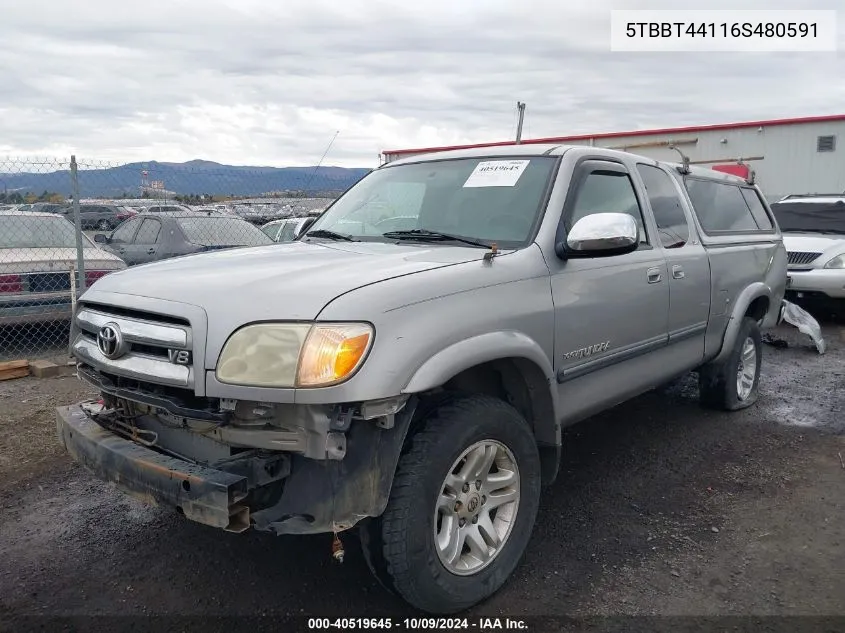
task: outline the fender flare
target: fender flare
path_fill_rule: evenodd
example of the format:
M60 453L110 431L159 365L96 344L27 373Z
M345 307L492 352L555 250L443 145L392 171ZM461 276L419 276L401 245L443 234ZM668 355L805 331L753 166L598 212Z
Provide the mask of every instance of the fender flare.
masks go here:
M560 430L558 422L561 418L554 370L551 361L537 342L523 333L516 331L496 331L475 336L459 341L441 349L428 358L414 373L402 391L403 394L416 394L430 390L440 386L461 372L483 363L508 359L524 359L536 365L544 376L551 400L554 417L551 421L540 420L536 422L555 425L556 444L560 445Z
M773 293L771 288L762 282L754 282L745 288L738 296L732 311L726 328L723 335L721 348L718 354L711 362L713 364L718 364L726 360L732 351L744 316L752 302L758 298L763 297L771 299Z

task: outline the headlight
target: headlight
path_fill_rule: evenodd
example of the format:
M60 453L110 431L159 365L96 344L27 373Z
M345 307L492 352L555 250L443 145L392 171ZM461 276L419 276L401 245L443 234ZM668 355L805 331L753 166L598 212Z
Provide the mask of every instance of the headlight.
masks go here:
M842 254L833 258L825 264L824 268L829 269L841 269L845 268L845 254Z
M297 387L322 387L337 384L349 378L361 365L372 342L374 332L370 325L361 323L302 324L294 323L261 323L247 326L235 332L224 345L216 369L217 379L224 383L260 387L290 388Z

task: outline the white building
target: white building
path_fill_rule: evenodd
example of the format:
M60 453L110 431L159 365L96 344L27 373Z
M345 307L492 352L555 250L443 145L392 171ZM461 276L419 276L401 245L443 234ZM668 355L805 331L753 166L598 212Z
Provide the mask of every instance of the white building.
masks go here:
M596 146L625 150L660 160L680 162L681 157L671 146L677 147L692 163L711 167L745 176L750 168L755 174L757 183L771 202L786 195L804 193L845 193L845 114L837 115L700 126L522 140L522 144L545 144L549 143ZM382 161L387 162L415 155L444 150L512 145L513 141L458 146L382 151Z

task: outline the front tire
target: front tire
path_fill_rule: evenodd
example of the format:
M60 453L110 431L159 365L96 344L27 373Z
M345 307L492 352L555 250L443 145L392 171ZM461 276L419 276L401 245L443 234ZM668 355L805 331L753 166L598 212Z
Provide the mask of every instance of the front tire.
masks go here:
M754 404L758 399L760 374L762 359L762 338L758 323L753 318L745 317L740 327L733 349L727 359L719 365L708 365L702 368L699 374L700 399L703 405L710 408L732 411L746 408Z
M493 595L506 581L520 561L530 539L540 500L540 461L536 442L528 423L513 407L493 397L473 395L450 398L440 403L423 418L400 459L385 513L362 527L362 543L369 566L381 583L418 609L431 613L446 614L462 611Z

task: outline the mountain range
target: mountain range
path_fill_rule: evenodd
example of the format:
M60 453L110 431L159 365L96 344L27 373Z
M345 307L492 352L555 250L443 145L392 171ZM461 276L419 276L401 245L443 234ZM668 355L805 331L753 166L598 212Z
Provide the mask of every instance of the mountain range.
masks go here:
M194 160L182 163L150 161L113 166L79 162L78 175L80 197L137 197L145 189L161 188L182 195L199 194L253 196L283 191L320 192L337 192L345 190L369 172L370 168L347 168L330 166L272 167L226 165L204 160ZM39 194L45 190L69 196L73 190L70 169L47 171L49 165L21 163L18 171L7 173L8 165L0 162L0 191Z

